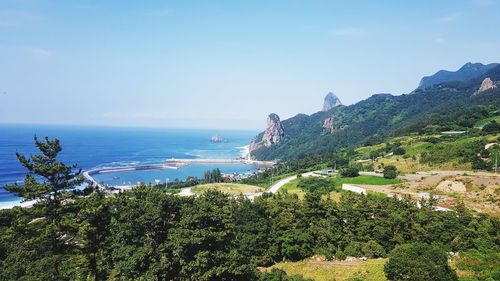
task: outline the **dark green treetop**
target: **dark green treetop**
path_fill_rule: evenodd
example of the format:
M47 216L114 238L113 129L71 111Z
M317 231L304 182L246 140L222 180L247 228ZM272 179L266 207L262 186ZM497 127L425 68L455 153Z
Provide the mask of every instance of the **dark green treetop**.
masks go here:
M35 135L34 141L41 154L28 157L16 152L17 157L21 163L28 171L23 184L15 184L6 186L5 189L27 200L38 200L42 203L59 203L65 192L83 183L83 178L81 175L81 170L74 172L77 167L76 164L66 165L58 160L57 157L62 150L58 139L51 140L47 137L41 142Z

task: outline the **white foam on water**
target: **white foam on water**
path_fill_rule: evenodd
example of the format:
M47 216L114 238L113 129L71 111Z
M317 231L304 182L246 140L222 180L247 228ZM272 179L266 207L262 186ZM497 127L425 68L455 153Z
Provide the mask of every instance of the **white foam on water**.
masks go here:
M19 201L14 201L0 202L0 209L10 209L17 206L22 207L28 207L32 206L35 202L34 200L30 201L22 202L18 200Z
M248 145L244 145L246 146L235 147L240 150L240 153L241 157L246 157L249 153L249 148L250 146Z

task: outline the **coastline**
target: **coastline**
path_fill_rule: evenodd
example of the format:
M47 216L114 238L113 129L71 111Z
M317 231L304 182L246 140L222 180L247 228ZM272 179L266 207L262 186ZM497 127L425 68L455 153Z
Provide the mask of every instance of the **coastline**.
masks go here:
M0 210L9 209L11 209L15 207L24 207L22 208L29 207L30 207L36 202L34 201L35 200L22 202L21 198L20 200L16 201L10 201L0 202Z
M232 159L220 158L198 158L194 159L176 158L172 158L164 160L165 164L134 165L122 167L108 167L96 168L85 171L82 174L86 183L93 184L99 188L103 189L107 189L107 187L97 182L92 175L117 172L122 172L138 170L174 169L177 169L185 165L194 164L219 163L222 164L239 163L251 165L266 166L272 166L276 163L272 161L265 161L251 160L243 158ZM36 201L30 201L22 202L22 199L11 201L0 202L0 209L11 209L15 207L31 207ZM116 188L123 190L128 190L133 186L122 186Z
M176 158L173 158L165 160L166 163L178 164L201 163L235 163L252 164L266 166L271 165L275 165L276 163L272 161L262 161L246 159L242 158L236 159L212 158L200 158L190 159Z
M177 169L186 165L193 164L205 164L209 163L214 164L225 164L238 163L250 165L264 166L267 167L275 165L275 162L271 161L260 161L241 158L232 159L222 158L197 158L193 159L181 158L172 158L164 160L165 164L136 165L132 165L123 167L108 167L96 168L83 172L83 176L86 182L94 185L101 189L106 190L109 186L103 185L96 180L92 175L99 174L144 170L173 169ZM132 185L126 185L128 190ZM118 185L116 188L120 188Z
M229 130L223 132L224 137L231 141L215 144L206 140L213 134L213 129L128 128L114 127L102 127L84 126L76 128L74 126L42 125L34 124L2 126L2 133L0 137L0 163L2 167L2 174L0 178L0 209L11 208L15 206L28 206L28 202L21 202L22 199L7 191L2 187L17 181L22 183L25 174L25 170L15 156L15 148L19 148L21 153L28 155L33 155L39 152L32 142L34 134L46 136L57 136L65 148L65 153L60 157L61 162L77 163L87 175L86 184L92 182L92 178L103 185L101 179L111 179L103 182L113 185L125 185L138 182L130 179L123 180L129 173L131 179L136 178L148 182L151 177L151 182L157 178L165 179L186 178L187 174L197 175L198 167L203 167L204 163L189 165L189 168L180 168L189 163L177 163L179 167L160 167L166 169L158 171L159 167L137 167L143 165L174 166L165 162L169 157L182 158L216 158L237 159L244 156L248 142L257 132ZM223 163L226 161L215 161L221 164L208 164L207 166L224 166L229 173L233 166ZM241 170L255 170L236 163L233 167L242 167ZM162 177L146 176L150 174L167 174L168 176ZM94 174L97 168L102 168L102 174ZM93 139L94 135L100 135L98 142ZM151 173L146 170L137 172L137 169L151 169ZM115 175L121 179L112 179ZM126 135L127 141L122 140ZM235 168L235 172L241 168Z

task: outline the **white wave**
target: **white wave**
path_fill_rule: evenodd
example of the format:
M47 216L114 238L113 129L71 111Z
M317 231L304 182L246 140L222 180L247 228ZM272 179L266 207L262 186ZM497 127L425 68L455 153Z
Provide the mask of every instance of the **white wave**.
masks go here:
M0 202L0 209L9 209L13 208L17 206L22 207L30 207L36 202L35 200L22 202L19 200L15 201Z
M248 145L244 145L246 146L235 147L240 150L240 153L241 157L247 157L249 153L249 148L250 146Z

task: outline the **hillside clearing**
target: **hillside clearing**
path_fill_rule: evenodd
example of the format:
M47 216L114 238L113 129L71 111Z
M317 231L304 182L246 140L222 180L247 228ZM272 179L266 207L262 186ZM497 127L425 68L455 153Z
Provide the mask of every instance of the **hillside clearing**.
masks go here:
M322 261L308 260L296 262L282 262L262 270L268 271L275 267L284 270L289 275L302 275L303 277L312 279L316 281L341 281L348 280L351 278L358 277L362 280L369 281L384 281L386 280L383 269L387 259L372 259L365 261Z
M257 193L265 191L262 187L244 184L234 183L212 183L210 184L204 184L195 186L192 188L192 192L198 195L200 195L209 190L217 190L230 195L238 195L248 193Z

